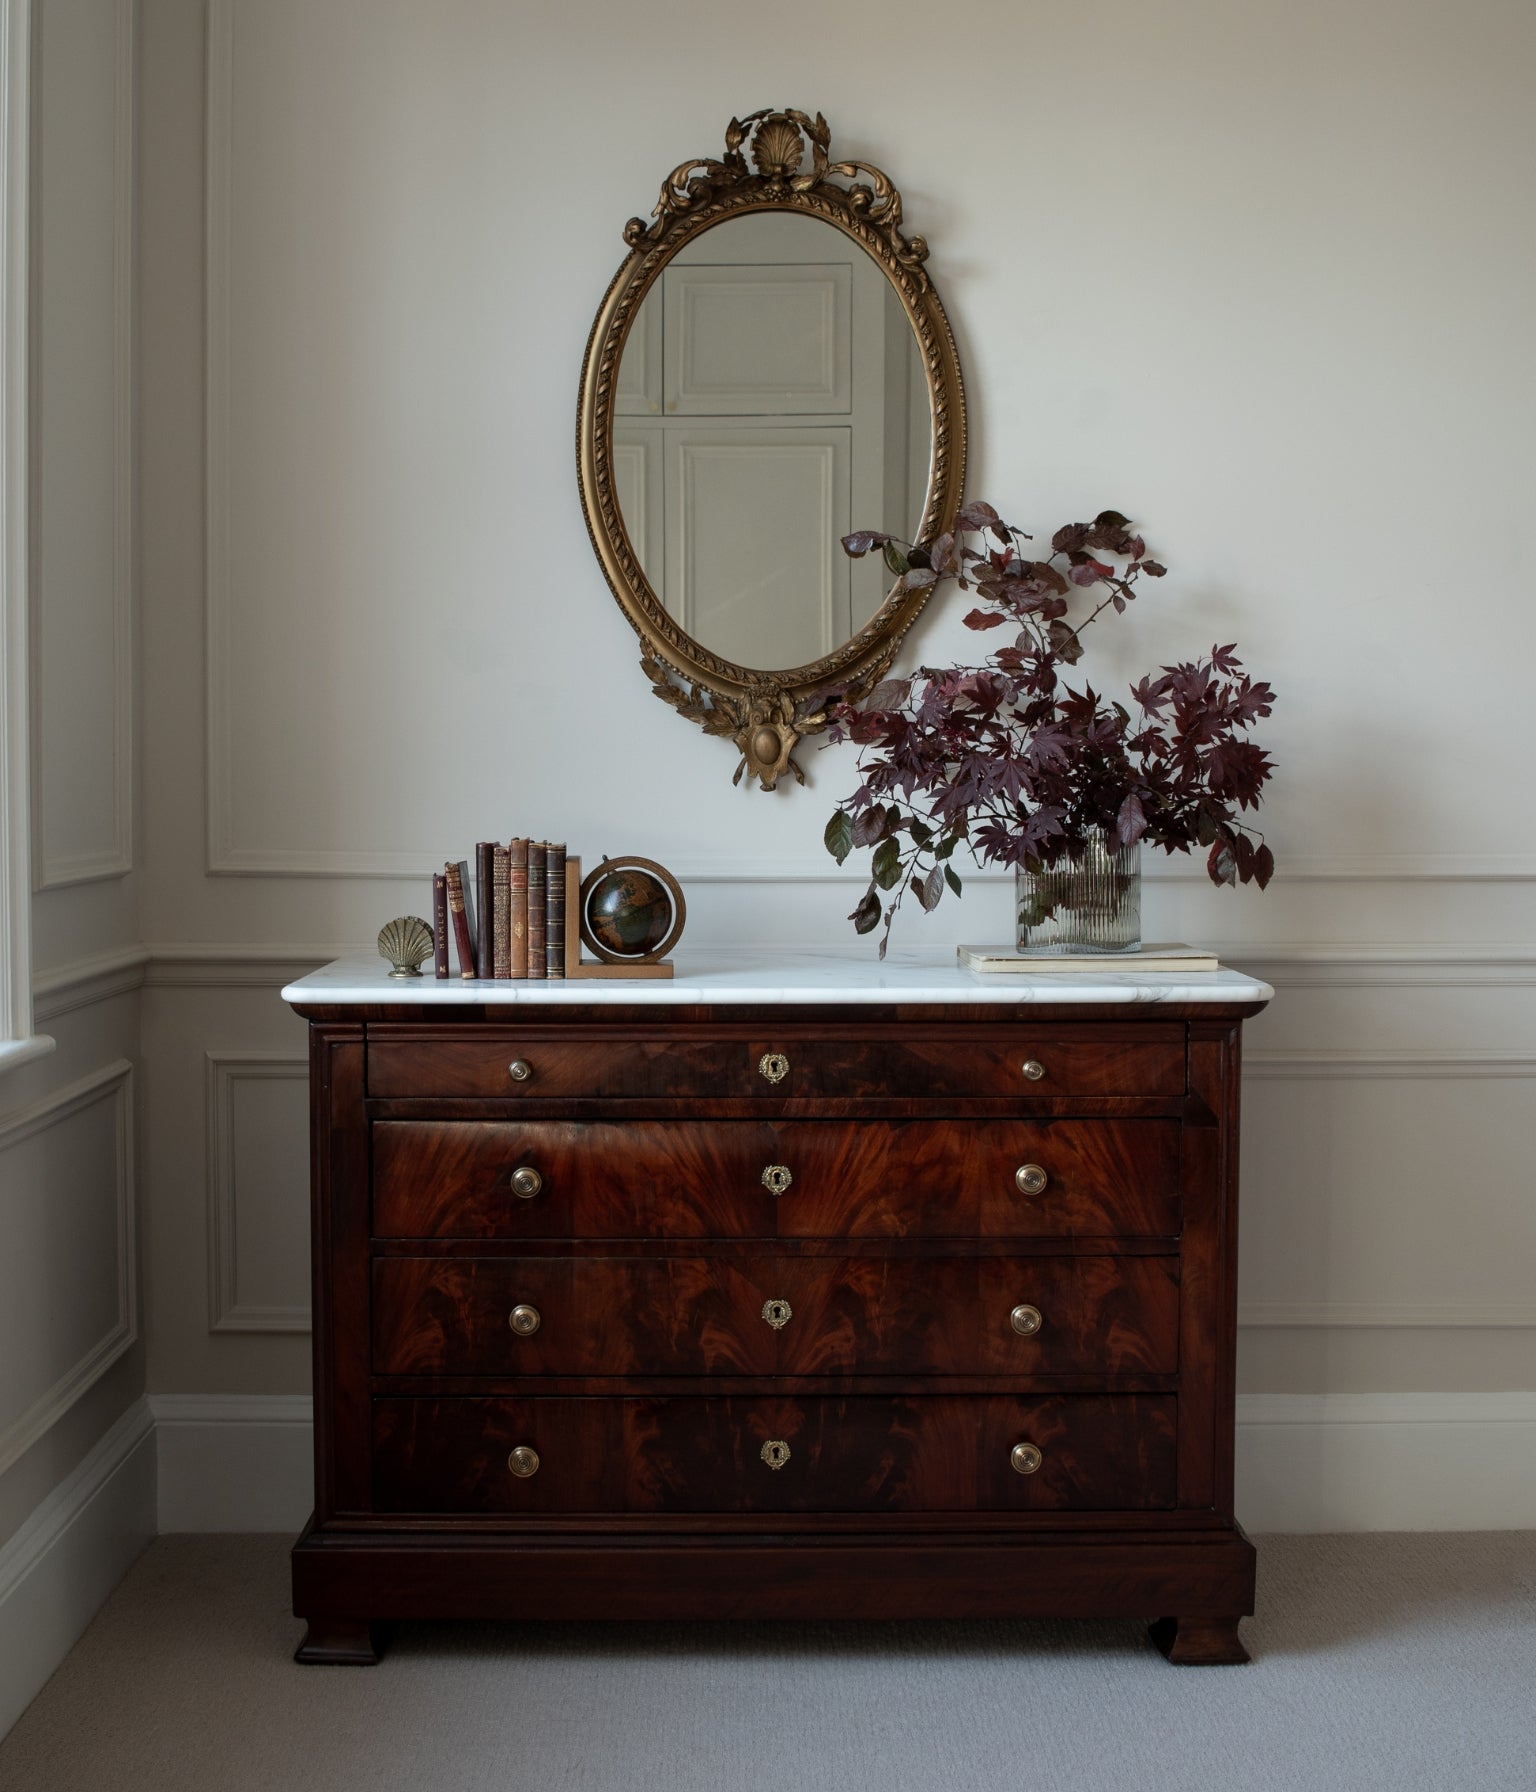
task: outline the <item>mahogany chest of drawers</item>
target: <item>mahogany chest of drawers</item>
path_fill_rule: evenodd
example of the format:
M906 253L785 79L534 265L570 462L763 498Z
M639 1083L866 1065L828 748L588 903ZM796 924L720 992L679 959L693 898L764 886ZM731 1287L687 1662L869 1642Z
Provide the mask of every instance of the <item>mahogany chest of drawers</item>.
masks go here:
M848 964L845 978L762 1001L718 975L636 987L391 984L379 971L336 965L283 992L311 1023L316 1512L293 1552L294 1610L309 1622L300 1661L372 1661L375 1621L418 1618L933 1617L1036 1615L1141 1617L1173 1661L1242 1661L1237 1620L1253 1608L1254 1554L1231 1511L1239 1033L1271 991L1243 977L1057 979L1010 992L953 969L871 974Z

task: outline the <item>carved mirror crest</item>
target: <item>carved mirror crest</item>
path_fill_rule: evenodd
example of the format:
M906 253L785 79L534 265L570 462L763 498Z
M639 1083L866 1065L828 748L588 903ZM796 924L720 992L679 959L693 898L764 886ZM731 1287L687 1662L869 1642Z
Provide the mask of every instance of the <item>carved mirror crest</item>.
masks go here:
M966 417L959 364L949 323L926 270L924 238L903 236L901 195L880 170L860 161L831 162L826 121L798 111L763 110L728 125L724 158L684 162L665 180L650 222L632 217L623 231L631 252L613 280L591 331L583 371L578 430L579 477L587 524L610 587L642 643L641 663L658 696L707 733L730 738L741 754L737 769L771 790L786 771L805 782L793 755L799 740L826 727L827 704L844 691L859 697L884 675L928 593L889 588L878 555L850 562L839 543L853 529L880 529L921 544L950 528L962 494Z

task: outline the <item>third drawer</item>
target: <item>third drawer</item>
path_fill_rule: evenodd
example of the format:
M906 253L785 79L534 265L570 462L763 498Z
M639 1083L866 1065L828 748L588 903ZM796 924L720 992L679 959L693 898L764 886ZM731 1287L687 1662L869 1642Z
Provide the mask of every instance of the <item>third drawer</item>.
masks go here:
M1163 1374L1177 1369L1178 1259L1159 1256L1060 1256L1029 1258L779 1257L766 1254L738 1257L454 1257L377 1259L373 1268L373 1367L377 1374L396 1376L769 1376L832 1374Z
M383 1238L517 1239L689 1237L716 1238L1104 1236L1168 1237L1179 1231L1179 1125L1176 1121L1103 1119L1020 1121L709 1122L387 1121L374 1126L374 1234Z

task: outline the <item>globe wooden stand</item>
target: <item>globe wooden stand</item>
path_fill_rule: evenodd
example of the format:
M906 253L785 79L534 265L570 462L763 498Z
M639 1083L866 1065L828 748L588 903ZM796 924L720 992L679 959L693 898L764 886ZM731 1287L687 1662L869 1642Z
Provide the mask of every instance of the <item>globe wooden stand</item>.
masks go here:
M566 911L565 926L567 979L616 980L630 979L671 980L674 974L673 961L618 963L582 959L580 896L582 881L582 865L579 857L568 856L566 862Z

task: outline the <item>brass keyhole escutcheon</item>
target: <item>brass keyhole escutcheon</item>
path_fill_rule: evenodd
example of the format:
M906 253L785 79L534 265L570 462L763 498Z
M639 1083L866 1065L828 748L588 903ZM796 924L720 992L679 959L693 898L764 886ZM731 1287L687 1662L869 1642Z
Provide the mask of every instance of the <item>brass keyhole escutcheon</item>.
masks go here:
M1043 1460L1042 1453L1038 1447L1029 1442L1018 1442L1010 1451L1010 1464L1014 1471L1021 1475L1031 1475L1038 1470Z
M1043 1079L1045 1075L1044 1066L1037 1060L1030 1058L1023 1062L1021 1069L1023 1075L1028 1081L1036 1082Z
M508 1324L516 1335L523 1337L533 1336L540 1328L541 1316L537 1308L531 1305L519 1303L510 1311Z
M1040 1330L1043 1322L1039 1309L1032 1305L1022 1303L1011 1309L1010 1322L1015 1332L1024 1335L1032 1335Z
M771 1328L777 1330L782 1328L792 1316L792 1309L788 1301L778 1298L770 1298L763 1306L761 1315Z
M511 1174L510 1183L513 1191L519 1198L528 1199L539 1194L543 1186L543 1179L539 1172L531 1166L520 1166Z
M1019 1167L1015 1176L1016 1185L1020 1192L1029 1195L1037 1195L1045 1189L1048 1179L1047 1174L1043 1167L1036 1164L1028 1163Z
M789 1445L784 1440L769 1440L762 1445L759 1458L773 1470L781 1469L790 1458L791 1453Z
M792 1173L787 1166L772 1164L764 1168L761 1178L762 1184L775 1196L781 1196L789 1187L793 1180Z
M514 1448L508 1456L507 1465L511 1473L520 1478L527 1478L536 1474L540 1466L540 1458L536 1450L526 1444Z
M765 1053L759 1060L758 1068L761 1075L772 1084L777 1084L787 1075L789 1068L789 1060L785 1055L778 1053Z
M514 1082L523 1082L529 1080L532 1074L532 1067L526 1060L516 1059L509 1064L508 1069L509 1075Z

